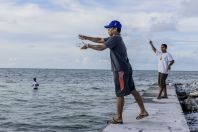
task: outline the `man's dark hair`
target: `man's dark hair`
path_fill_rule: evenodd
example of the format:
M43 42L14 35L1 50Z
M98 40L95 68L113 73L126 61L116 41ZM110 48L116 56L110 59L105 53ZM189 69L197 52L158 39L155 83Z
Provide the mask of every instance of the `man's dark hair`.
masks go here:
M121 28L117 28L117 30L120 34L121 31Z
M162 44L162 46L164 46L167 50L167 45L166 44Z

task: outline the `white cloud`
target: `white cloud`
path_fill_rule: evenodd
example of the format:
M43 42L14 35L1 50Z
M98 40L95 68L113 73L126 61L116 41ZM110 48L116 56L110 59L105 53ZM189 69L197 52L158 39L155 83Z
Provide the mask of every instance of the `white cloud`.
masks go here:
M181 20L178 24L178 29L183 32L198 32L198 17L192 17L190 18L185 18L181 19Z
M89 35L105 37L107 34L103 26L113 19L117 19L121 21L123 25L122 34L128 48L129 59L131 59L135 69L144 68L142 65L147 65L147 69L155 69L156 67L155 61L156 61L148 44L148 39L153 39L158 47L163 41L175 45L170 45L171 49L175 49L176 54L175 55L178 61L184 51L186 57L194 56L192 55L190 50L186 50L185 46L178 48L179 41L175 42L175 40L183 40L187 41L196 40L197 36L198 18L196 14L197 9L196 6L198 2L190 0L171 0L163 1L152 0L148 1L144 0L136 1L127 0L123 1L118 1L110 0L108 4L106 4L100 1L86 1L86 4L82 4L82 2L78 0L50 0L51 4L61 9L57 10L53 10L49 8L45 8L34 2L27 2L24 4L18 4L12 1L0 0L0 57L0 61L5 63L0 65L0 67L28 67L73 68L110 68L109 53L108 51L102 53L90 50L86 51L81 51L76 47L76 43L78 40L77 35L80 33Z
M180 4L181 5L179 9L181 9L178 11L182 14L180 14L181 16L190 17L196 17L194 16L198 17L197 11L198 13L198 7L197 9L198 5L198 1L194 0L182 0Z

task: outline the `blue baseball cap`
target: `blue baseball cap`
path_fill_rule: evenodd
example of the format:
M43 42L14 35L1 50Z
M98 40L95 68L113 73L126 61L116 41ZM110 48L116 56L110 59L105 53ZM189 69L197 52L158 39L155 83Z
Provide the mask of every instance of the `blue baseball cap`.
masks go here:
M122 26L120 22L116 20L114 20L110 22L109 25L103 26L106 28L113 28L114 27L120 29L122 28Z

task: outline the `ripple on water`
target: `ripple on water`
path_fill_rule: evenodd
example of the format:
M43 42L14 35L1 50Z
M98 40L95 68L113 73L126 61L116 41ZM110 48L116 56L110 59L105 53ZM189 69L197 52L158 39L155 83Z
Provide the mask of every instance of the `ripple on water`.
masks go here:
M0 85L1 88L6 88L8 86L6 85Z
M14 131L27 132L94 132L100 132L105 125L107 120L112 118L115 112L115 99L113 79L112 71L102 70L54 70L44 69L39 71L34 69L23 70L25 69L8 70L4 69L0 69L0 82L7 82L0 85L0 131L6 131L10 132ZM134 71L134 79L137 86L141 88L150 87L157 84L157 72L151 71ZM41 85L37 91L32 90L31 83L32 85L32 78L37 73L37 78ZM183 76L182 79L185 79L197 78L198 73L185 73L185 78ZM183 73L175 73L170 76L170 80L178 80L178 75L182 77ZM126 104L128 100L131 104L131 96L126 98ZM6 75L10 76L5 77Z

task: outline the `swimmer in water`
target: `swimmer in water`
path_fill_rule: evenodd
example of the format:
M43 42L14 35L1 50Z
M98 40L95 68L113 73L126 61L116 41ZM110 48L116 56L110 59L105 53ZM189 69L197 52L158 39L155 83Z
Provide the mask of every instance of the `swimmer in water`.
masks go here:
M33 78L34 82L32 86L34 90L35 89L38 89L39 83L38 83L36 78Z

